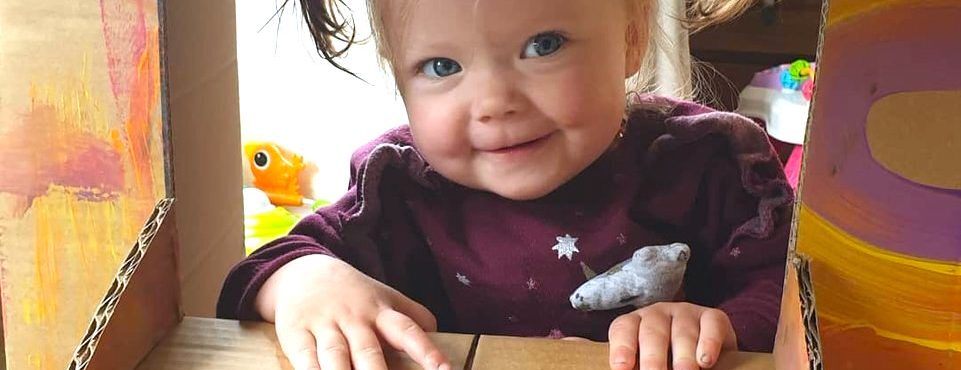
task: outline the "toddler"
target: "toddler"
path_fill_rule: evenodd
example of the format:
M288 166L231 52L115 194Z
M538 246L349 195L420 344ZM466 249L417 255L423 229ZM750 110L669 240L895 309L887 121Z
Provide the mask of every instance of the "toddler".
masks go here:
M219 317L274 322L281 347L296 369L386 369L383 345L406 352L426 369L451 369L448 361L424 332L436 331L585 339L610 342L610 369L693 369L713 367L721 350L771 351L777 323L794 195L763 131L748 119L688 102L626 91L625 80L634 75L649 76L650 45L656 38L654 0L368 0L378 50L393 73L408 114L409 125L385 133L352 156L350 190L335 203L305 218L290 234L263 247L236 266L226 280L218 306ZM684 242L691 250L681 300L638 308L585 312L573 308L568 296L587 279L586 269L601 272L631 257L639 247ZM339 53L331 41L352 39L333 0L302 0L303 11L320 50L332 62ZM695 26L730 17L746 7L746 1L689 1Z

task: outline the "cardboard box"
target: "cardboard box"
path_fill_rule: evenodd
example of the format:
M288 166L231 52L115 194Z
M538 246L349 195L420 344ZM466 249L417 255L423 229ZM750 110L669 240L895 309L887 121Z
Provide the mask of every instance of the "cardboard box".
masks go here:
M243 353L262 346L279 369L288 366L278 354L270 326L182 317L211 315L226 270L242 257L241 169L233 2L173 0L31 1L0 1L0 120L0 157L22 159L7 167L0 179L0 287L6 369L72 369L197 368L243 368L250 365ZM437 339L462 368L591 368L607 362L606 345L437 334ZM721 369L770 368L771 355L733 353L723 358ZM412 368L402 356L391 355L395 368ZM61 163L60 158L78 158L76 162Z
M138 243L121 265L113 286L104 298L69 364L69 370L93 370L256 369L260 370L291 369L277 341L273 325L265 323L246 322L190 317L183 318L177 302L176 286L167 285L168 289L156 289L176 275L177 243L172 217L176 204L169 199L160 203ZM607 369L608 353L606 344L563 341L558 340L434 333L431 337L445 353L455 369L498 370ZM774 370L773 355L732 352L723 354L715 370ZM404 354L389 352L387 358L391 369L403 370L420 368Z
M192 315L212 316L221 284L229 268L243 257L240 141L233 1L139 0L28 1L12 0L0 3L0 153L6 158L18 158L0 175L0 299L3 315L4 361L9 369L64 369L109 290L126 255L142 242L141 228L161 201L177 196L180 211L170 232L179 245L176 274L162 288L175 287L179 297L169 297L164 289L151 293ZM164 331L140 334L162 336Z
M0 281L7 366L11 369L38 369L233 368L250 366L249 351L280 369L286 366L268 325L183 318L183 311L208 313L225 272L241 255L240 149L236 115L236 62L232 56L232 2L175 0L155 9L147 2L52 2L0 1L1 39L0 158L81 157L99 165L78 177L42 160L8 167L0 179ZM956 161L961 131L961 75L952 71L959 52L956 25L961 16L961 4L947 0L832 0L824 33L798 212L775 355L726 354L727 368L830 369L961 368L961 300L961 242L957 220L961 219L961 188ZM596 368L607 362L603 345L528 339L438 335L449 354L472 369ZM70 35L84 42L38 45L32 37L38 28ZM84 55L116 61L128 69L112 70L108 62L85 64ZM138 21L145 26L136 43L128 33ZM395 368L410 367L401 356L394 356ZM51 143L39 156L37 142ZM13 63L9 60L36 60L40 63ZM93 172L101 183L88 183ZM74 117L90 118L77 126Z
M268 324L187 317L144 361L136 370L166 370L181 369L212 370L217 369L284 370L291 369L277 342L273 326ZM552 340L434 333L431 337L449 359L453 369L476 370L506 370L607 369L607 345L598 343L582 343ZM721 370L774 370L772 356L764 354L731 353L722 357L716 369ZM393 370L413 370L421 368L405 355L392 352L388 354L388 365Z

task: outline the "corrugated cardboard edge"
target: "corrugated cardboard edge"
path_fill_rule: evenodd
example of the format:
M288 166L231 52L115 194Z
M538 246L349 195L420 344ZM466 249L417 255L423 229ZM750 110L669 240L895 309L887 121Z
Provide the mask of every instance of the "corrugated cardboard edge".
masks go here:
M810 260L802 255L798 255L792 260L797 277L801 307L808 361L809 370L823 370L822 353L814 291L810 270Z
M784 283L784 293L774 352L776 369L789 370L823 370L821 349L815 299L811 280L809 259L796 251L799 222L798 216L801 206L805 179L804 175L809 155L806 151L802 162L794 209L791 234L789 239L788 258ZM816 62L820 62L825 37L826 25L830 8L830 0L824 0L822 4L820 27L816 52ZM809 148L811 137L810 132L814 124L814 112L817 108L818 84L815 83L808 115L803 148ZM792 327L800 323L801 328ZM797 304L801 307L790 307ZM818 68L822 67L819 63Z
M177 272L178 255L173 200L168 198L160 200L139 235L135 244L119 268L113 282L95 313L86 333L76 349L69 365L68 370L98 369L121 370L132 369L145 357L167 332L181 320L179 284Z
M6 370L7 366L6 365L5 342L5 331L3 323L3 317L4 317L2 304L0 304L0 370ZM0 297L2 297L2 287L0 287Z

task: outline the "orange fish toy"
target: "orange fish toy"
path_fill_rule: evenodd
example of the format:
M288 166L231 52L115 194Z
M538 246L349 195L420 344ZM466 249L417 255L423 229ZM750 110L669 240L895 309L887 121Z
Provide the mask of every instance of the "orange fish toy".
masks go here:
M276 206L300 206L310 204L301 194L299 186L299 174L305 167L302 156L287 150L274 143L268 142L249 142L244 145L244 153L254 178L253 185L267 194L271 203Z

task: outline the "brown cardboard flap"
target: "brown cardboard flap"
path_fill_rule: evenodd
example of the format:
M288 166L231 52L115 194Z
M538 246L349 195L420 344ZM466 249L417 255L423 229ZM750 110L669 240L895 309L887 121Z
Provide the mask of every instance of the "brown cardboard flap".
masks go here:
M172 198L160 201L140 234L136 243L121 265L112 284L98 307L86 333L76 350L68 368L72 370L88 369L101 370L132 369L181 318L177 274L177 242Z
M490 336L481 336L473 360L472 370L568 370L609 369L608 345L604 343L556 340L537 338L525 338ZM769 354L738 352L729 352L722 355L714 370L774 370L773 357Z
M277 341L274 325L266 323L186 317L155 349L136 370L292 370ZM475 342L476 336L463 334L430 333L431 338L447 356L454 370L509 370L608 369L608 347L606 343L562 341L557 340L487 336L482 336ZM722 355L715 370L774 370L773 357L769 354L733 352ZM388 351L387 358L391 370L418 370L422 369L404 354Z
M235 17L234 0L165 1L164 24L169 117L172 145L172 180L179 210L177 220L181 255L180 275L183 310L187 315L213 317L219 292L230 268L242 259L244 254L243 235L242 176Z
M473 363L473 370L522 370L529 370L542 369L546 370L609 369L608 354L608 345L603 343L525 338L490 336L482 336L479 341Z
M276 370L292 370L277 340L274 326L268 323L235 321L203 318L187 317L146 359L137 369L142 370ZM473 335L432 333L431 337L451 361L452 369L464 369L474 339ZM387 356L390 368L394 370L421 370L418 366L405 355L392 353Z
M820 336L810 269L810 260L802 255L794 255L789 261L789 266L786 272L781 309L774 353L774 357L778 369L791 370L823 370Z

